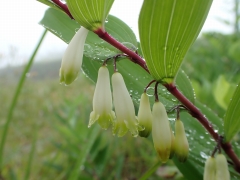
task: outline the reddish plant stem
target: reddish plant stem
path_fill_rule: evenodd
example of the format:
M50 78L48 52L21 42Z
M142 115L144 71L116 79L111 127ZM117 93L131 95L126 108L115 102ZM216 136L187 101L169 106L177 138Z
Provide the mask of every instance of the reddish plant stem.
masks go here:
M205 128L215 140L217 143L220 136L220 135L214 131L213 127L205 116L201 113L199 109L195 106L178 90L174 84L167 84L163 85L168 89L168 91L172 94L188 109L190 114L198 120ZM98 36L121 51L129 56L131 61L139 65L145 70L149 73L149 71L144 60L136 53L126 47L112 37L105 31L103 29L99 29L94 32L98 35ZM232 161L234 164L235 169L239 174L240 172L240 162L237 156L233 150L231 145L229 142L223 143L225 142L221 142L221 147ZM67 6L59 1L60 0L52 0L53 2L63 9L63 11L67 13L68 14L70 18L74 19L69 11Z
M220 135L214 131L213 127L208 120L194 104L193 104L178 90L174 84L165 84L164 86L166 87L168 91L172 94L188 109L190 114L200 122L215 140L217 142L219 141ZM222 149L223 149L230 159L233 161L234 165L236 171L240 173L240 162L237 156L233 150L230 143L228 142L224 143L222 140L221 145Z
M52 2L53 2L58 6L72 19L74 19L71 14L66 4L63 3L59 0L52 0Z
M149 88L152 83L156 82L156 80L153 80L145 87L144 92L145 94L147 90Z
M190 114L201 122L201 123L205 128L212 136L215 140L216 141L218 141L219 137L219 136L214 130L212 126L204 115L200 112L198 108L191 103L193 102L191 102L178 90L174 84L165 84L164 86L166 87L168 91L172 94L188 109Z
M137 54L116 40L112 37L105 31L103 29L99 29L94 32L99 36L99 37L107 42L116 48L123 52L129 56L131 61L139 65L145 70L149 73L149 71L144 60Z

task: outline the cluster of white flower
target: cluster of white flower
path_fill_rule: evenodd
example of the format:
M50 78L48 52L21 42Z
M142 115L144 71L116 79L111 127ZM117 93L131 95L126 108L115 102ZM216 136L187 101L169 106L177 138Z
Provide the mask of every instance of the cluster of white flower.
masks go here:
M139 124L137 119L135 115L134 105L126 87L125 83L122 76L119 72L115 72L112 76L112 80L113 96L114 104L116 115L112 110L112 98L110 85L110 81L109 72L106 66L103 66L99 68L98 77L94 94L93 101L93 110L90 115L89 128L96 120L103 129L107 129L111 123L113 126L113 134L117 134L120 137L126 134L128 129L134 137L138 136L138 132L143 129Z
M148 95L144 92L141 97L137 118L135 115L135 110L133 102L125 84L123 77L119 72L115 71L112 76L111 80L112 84L112 92L111 94L110 78L108 69L105 64L99 68L98 75L95 91L93 98L93 110L90 114L89 127L97 121L103 129L107 129L111 124L112 126L114 136L116 134L120 137L125 135L129 131L135 138L139 135L143 137L148 137L152 130L152 134L154 146L162 162L165 162L175 154L179 160L179 161L184 162L188 155L188 143L183 124L178 118L175 123L175 137L171 129L166 110L163 104L156 99L151 112L151 109ZM72 39L63 57L62 64L60 70L60 82L67 85L71 83L76 79L82 64L82 60L85 40L89 31L82 26ZM113 102L115 113L113 110Z
M172 158L174 154L175 154L180 162L185 162L188 156L189 149L189 145L187 139L182 121L178 118L175 122L175 137L174 135L169 122L165 107L164 106L161 102L157 101L156 101L153 106L152 114L153 114L152 134L154 145L155 148L158 154L161 161L165 163L166 162L167 162L169 158Z
M188 142L185 133L184 127L182 122L179 118L175 122L175 137L171 129L166 110L164 106L161 102L157 101L154 103L152 111L151 110L149 99L145 91L141 97L138 113L138 117L135 116L135 112L134 105L128 91L122 76L119 72L115 72L112 76L112 82L113 96L114 106L116 114L112 111L112 100L110 84L110 79L108 70L105 65L99 68L97 83L93 99L93 110L90 115L89 127L95 122L97 121L103 129L107 129L111 123L113 126L113 134L116 134L120 137L126 134L128 129L135 138L139 135L143 137L148 137L152 130L153 143L161 161L165 162L175 154L181 163L187 159L189 148Z

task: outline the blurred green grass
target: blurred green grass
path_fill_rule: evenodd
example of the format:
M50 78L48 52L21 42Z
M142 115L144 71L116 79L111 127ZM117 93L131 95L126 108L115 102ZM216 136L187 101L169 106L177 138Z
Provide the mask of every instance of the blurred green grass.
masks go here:
M94 87L83 75L80 75L79 79L70 86L67 87L59 85L58 78L58 69L60 64L60 60L55 62L40 64L36 64L29 73L26 81L18 101L8 135L7 142L5 149L4 163L8 169L13 169L18 176L22 176L27 159L31 146L33 128L36 123L39 127L36 156L35 156L34 161L39 163L34 163L33 171L41 171L44 162L49 156L52 157L56 149L51 143L60 139L62 136L53 129L53 123L56 123L57 119L56 113L62 114L63 112L59 111L64 104L64 101L74 101L81 93L83 101L75 108L79 108L78 115L84 119L86 109L90 110L90 104ZM20 66L15 68L9 68L1 71L0 82L0 89L1 103L0 107L1 111L0 116L1 129L2 129L15 88L22 69Z

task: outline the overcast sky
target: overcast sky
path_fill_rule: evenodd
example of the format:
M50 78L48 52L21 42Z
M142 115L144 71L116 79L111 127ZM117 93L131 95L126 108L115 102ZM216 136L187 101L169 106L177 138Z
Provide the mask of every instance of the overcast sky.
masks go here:
M40 36L44 29L38 24L47 8L48 7L34 0L26 0L22 1L18 0L2 0L0 8L0 21L1 25L0 34L0 67L2 67L11 64L21 64L27 60L37 43ZM218 18L233 20L233 15L231 12L232 5L231 0L214 0L209 16L204 26L202 31L220 31L228 34L233 30L219 21ZM115 1L110 13L118 17L128 24L136 33L138 32L137 27L138 14L143 0L115 0ZM66 47L66 44L49 32L38 55L38 61L55 54L61 55Z

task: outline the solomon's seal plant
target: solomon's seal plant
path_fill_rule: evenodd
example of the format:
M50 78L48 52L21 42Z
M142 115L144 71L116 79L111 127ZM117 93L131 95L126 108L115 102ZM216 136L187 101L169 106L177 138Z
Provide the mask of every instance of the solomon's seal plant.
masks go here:
M156 101L153 106L152 114L153 114L152 133L153 140L154 146L159 156L160 160L164 163L166 163L168 160L170 156L171 151L172 139L171 131L169 125L168 118L165 107L164 106L161 102L157 101Z
M144 0L142 6L138 20L140 41L139 46L133 31L123 22L115 17L108 15L114 0L67 0L67 5L58 0L52 0L50 4L55 4L54 8L65 12L69 17L64 14L52 9L47 10L41 24L67 42L72 39L64 55L60 71L60 82L68 85L75 80L81 66L86 75L93 80L96 84L93 100L93 110L90 116L89 127L96 121L104 130L112 125L112 132L120 137L125 135L129 130L133 137L139 136L146 137L152 134L153 145L161 162L165 163L171 158L182 173L189 179L218 179L222 178L230 179L226 157L221 153L222 149L228 158L231 172L235 170L240 174L240 162L235 147L231 145L231 141L240 128L240 112L238 108L240 101L240 86L238 86L224 117L224 127L222 127L221 119L217 117L208 109L195 100L194 92L188 78L181 69L181 65L187 52L197 37L204 23L213 0ZM58 28L46 20L52 16L56 21L61 17ZM214 153L206 160L204 173L203 163L207 156L202 156L214 149ZM190 169L195 172L194 177L184 169ZM148 89L154 89L154 95L148 95ZM75 29L81 25L80 30L74 35ZM109 80L109 73L111 77L112 94ZM128 47L138 47L137 52ZM215 157L216 149L220 153ZM176 120L171 117L177 114ZM61 36L55 32L62 32ZM114 106L112 108L112 95ZM110 68L112 63L115 68ZM202 138L196 139L198 135ZM40 1L46 4L45 0ZM155 86L151 87L154 82ZM182 168L185 164L186 168Z

